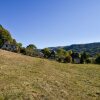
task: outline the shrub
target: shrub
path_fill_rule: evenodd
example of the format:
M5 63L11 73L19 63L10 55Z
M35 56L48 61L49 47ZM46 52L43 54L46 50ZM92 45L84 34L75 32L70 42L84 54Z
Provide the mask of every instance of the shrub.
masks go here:
M56 59L58 60L57 61L61 63L65 62L64 61L64 58L60 57Z
M23 46L21 49L20 47L20 53L24 54L25 56L26 54L26 50Z
M100 56L98 56L95 60L96 63L99 64L100 64Z
M64 62L67 63L71 63L72 61L72 57L71 56L67 56L66 58L65 56Z
M91 59L87 59L86 61L87 65L88 63L92 63Z

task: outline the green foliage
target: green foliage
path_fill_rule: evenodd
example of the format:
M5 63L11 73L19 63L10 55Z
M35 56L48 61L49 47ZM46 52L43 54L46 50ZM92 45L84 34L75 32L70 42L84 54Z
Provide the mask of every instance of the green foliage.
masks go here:
M84 51L88 53L93 57L97 54L100 53L100 42L95 43L83 44L78 44L67 46L62 47L63 49L67 51L72 50L73 52L77 52L80 53L84 52ZM51 49L57 50L59 47L52 47Z
M45 48L42 50L42 54L43 53L45 58L49 58L51 53L49 48Z
M86 62L87 64L92 63L92 60L91 59L87 59Z
M22 43L17 43L17 46L20 48L22 48Z
M54 50L50 50L50 59L56 59L56 52Z
M80 58L82 56L78 53L74 52L71 54L72 58Z
M89 59L89 54L85 52L84 51L81 55L81 61L82 65L84 63L90 62L89 61L88 57Z
M61 63L64 63L64 58L62 57L58 57L60 58L56 58L56 62L57 61Z
M58 57L57 61L67 63L71 63L72 61L72 56L71 58L72 51L67 51L61 48L60 48L58 49L57 50L57 57Z
M11 44L13 41L13 40L9 31L8 31L0 25L0 48L4 43L5 41L9 41Z
M20 53L21 53L25 55L26 55L26 48L22 47L21 49L20 47Z
M82 64L86 63L85 62L84 58L82 57L81 56L80 63Z
M2 46L4 42L3 41L0 37L0 48Z
M33 44L30 44L25 48L30 49L34 50L38 48Z
M64 49L60 48L58 49L57 50L57 56L60 57L64 57L68 55L68 54Z
M81 56L80 53L72 52L71 57L72 57L72 61L73 63L77 63L76 60L76 59L80 59Z
M17 43L15 39L14 38L12 44L15 45L17 45Z
M100 54L95 60L96 63L99 64L100 64Z
M65 56L64 62L67 63L72 63L72 57L71 56L67 56L66 58Z
M27 46L26 49L26 55L33 56L35 56L37 52L37 47L33 44L31 44Z
M73 51L72 53L72 50L70 50L68 51L69 55L72 55Z

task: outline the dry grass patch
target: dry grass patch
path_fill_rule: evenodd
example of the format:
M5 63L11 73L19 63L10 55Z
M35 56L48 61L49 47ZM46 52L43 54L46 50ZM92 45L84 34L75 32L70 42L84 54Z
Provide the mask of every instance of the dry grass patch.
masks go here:
M100 65L96 65L88 64L84 65L78 64L62 64L54 61L50 61L43 59L38 58L34 58L26 56L1 50L0 51L0 100L100 100Z

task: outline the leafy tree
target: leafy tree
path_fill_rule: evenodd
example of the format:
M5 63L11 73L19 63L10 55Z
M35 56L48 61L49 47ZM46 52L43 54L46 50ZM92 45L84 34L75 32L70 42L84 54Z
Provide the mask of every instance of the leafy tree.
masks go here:
M83 57L81 55L80 63L83 64L85 63L85 61Z
M22 48L22 43L18 43L16 41L14 45L16 46L17 50L16 52L18 53L22 53L20 52Z
M52 50L50 52L50 57L51 59L55 59L56 57L56 51Z
M33 49L34 50L38 48L34 45L34 44L30 44L25 48Z
M91 59L88 58L86 61L87 65L89 63L92 63Z
M74 52L71 54L72 58L80 58L80 54L75 52Z
M85 59L89 58L89 55L85 52L83 52L82 57Z
M0 25L0 48L6 41L10 41L8 42L13 43L13 40L9 31L2 27L2 25Z
M72 55L73 51L72 53L72 50L70 50L68 51L69 55Z
M59 57L58 59L57 57L57 61L61 63L65 62L64 61L64 58L63 57Z
M69 56L65 57L64 62L67 63L71 63L72 62L72 58L69 54Z
M71 51L67 51L61 48L60 48L58 49L57 50L57 61L62 62L71 62L68 60L72 60L70 59L71 57L70 58Z
M20 48L22 48L22 43L17 43L17 46Z
M42 50L42 54L43 53L45 58L49 58L51 53L49 48L45 48Z
M26 54L26 49L27 48L24 47L20 48L20 53L24 54L25 56Z
M61 48L57 49L57 53L58 59L59 57L63 57L67 56L68 53L64 50L64 49Z
M79 58L82 56L78 53L74 52L71 54L72 60L73 61L71 62L76 63L75 60L77 58L81 59Z
M81 61L80 62L82 63L86 63L87 59L88 61L89 56L90 55L85 52L84 51L81 55Z
M14 38L12 44L17 46L17 43L15 39Z
M35 56L37 52L37 47L33 44L31 44L27 46L26 49L26 55L33 56Z
M99 64L100 64L100 54L95 60L96 63Z

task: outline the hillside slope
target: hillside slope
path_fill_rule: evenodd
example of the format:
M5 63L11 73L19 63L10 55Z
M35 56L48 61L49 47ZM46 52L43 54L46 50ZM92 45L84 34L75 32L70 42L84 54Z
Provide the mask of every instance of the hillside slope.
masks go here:
M45 60L46 59L34 58L6 51L0 50L0 100L100 100L100 65L94 65L68 64L62 64L57 62Z
M92 56L94 56L99 53L100 53L100 42L95 42L95 43L81 44L74 44L69 46L57 47L52 47L49 49L54 49L55 50L59 48L62 48L66 50L71 50L75 52L79 52L80 53L84 51L88 53Z

